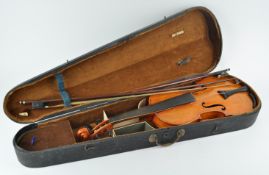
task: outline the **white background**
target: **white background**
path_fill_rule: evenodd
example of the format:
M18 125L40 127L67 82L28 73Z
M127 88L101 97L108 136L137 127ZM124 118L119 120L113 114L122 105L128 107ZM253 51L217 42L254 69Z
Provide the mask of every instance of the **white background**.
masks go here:
M18 162L12 145L12 139L18 130L24 126L8 119L1 109L0 113L1 117L0 124L0 174L17 174L21 175L59 173L67 175L82 174L176 174L237 174L251 175L255 174L264 175L269 175L269 129L268 107L269 99L268 95L269 47L269 10L267 1L229 0L213 0L209 1L187 0L135 0L131 1L125 0L60 1L52 0L40 1L36 0L24 1L0 0L0 91L1 107L6 93L17 84L82 54L134 31L187 8L200 5L207 7L216 15L222 30L223 40L223 52L221 61L216 70L231 68L231 73L246 81L255 89L262 99L263 107L255 124L248 129L230 133L178 143L166 148L157 147L93 159L43 168L35 169L26 168Z

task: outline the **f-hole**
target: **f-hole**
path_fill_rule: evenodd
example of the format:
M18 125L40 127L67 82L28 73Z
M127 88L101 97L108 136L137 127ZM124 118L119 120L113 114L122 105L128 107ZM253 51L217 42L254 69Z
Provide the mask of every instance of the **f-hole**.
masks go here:
M205 102L202 102L202 106L205 108L212 108L217 107L221 107L221 110L226 110L226 107L224 105L220 104L218 104L206 105Z

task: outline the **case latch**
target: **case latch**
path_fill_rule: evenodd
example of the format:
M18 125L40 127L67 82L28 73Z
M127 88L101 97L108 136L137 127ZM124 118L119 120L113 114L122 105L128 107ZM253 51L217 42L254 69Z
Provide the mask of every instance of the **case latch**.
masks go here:
M159 140L157 134L151 134L149 138L149 142L152 143L154 143L159 146L169 146L176 142L178 142L182 136L183 137L185 135L185 131L184 129L180 129L176 132L176 136L175 138L172 142L166 143L162 143L161 144L160 139ZM164 138L166 135L167 134L164 134Z

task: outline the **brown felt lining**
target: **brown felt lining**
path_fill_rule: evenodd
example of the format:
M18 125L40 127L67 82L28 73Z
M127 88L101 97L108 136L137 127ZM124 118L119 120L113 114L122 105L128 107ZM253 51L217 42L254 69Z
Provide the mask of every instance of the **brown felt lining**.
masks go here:
M88 97L92 96L119 92L128 91L184 76L209 71L213 69L219 60L221 49L221 38L218 26L212 14L203 8L195 8L186 12L182 15L172 19L159 26L145 32L141 33L135 37L103 51L97 54L65 68L62 72L64 79L66 89L71 97ZM4 106L5 111L10 118L18 122L33 122L53 113L65 110L65 108L55 109L32 110L29 117L24 117L18 116L19 112L27 111L27 107L19 104L18 100L34 100L60 98L55 78L53 74L30 84L24 85L13 90L6 96ZM184 65L178 66L177 62L187 57L192 57L191 61ZM173 34L184 30L184 34L172 38Z
M18 143L19 146L27 150L34 151L46 149L60 146L73 144L76 143L75 139L73 135L73 132L70 126L70 124L68 120L64 120L66 121L59 121L55 123L50 123L50 125L46 125L42 127L37 128L25 133L21 138ZM33 136L35 138L34 140L36 141L32 142Z

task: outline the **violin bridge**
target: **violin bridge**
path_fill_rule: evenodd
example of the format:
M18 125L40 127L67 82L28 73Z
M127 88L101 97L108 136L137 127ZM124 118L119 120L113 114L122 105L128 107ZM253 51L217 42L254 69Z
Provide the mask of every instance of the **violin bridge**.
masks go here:
M147 105L147 99L146 98L142 99L140 102L139 100L138 107L136 108L141 109L139 108L143 107Z

